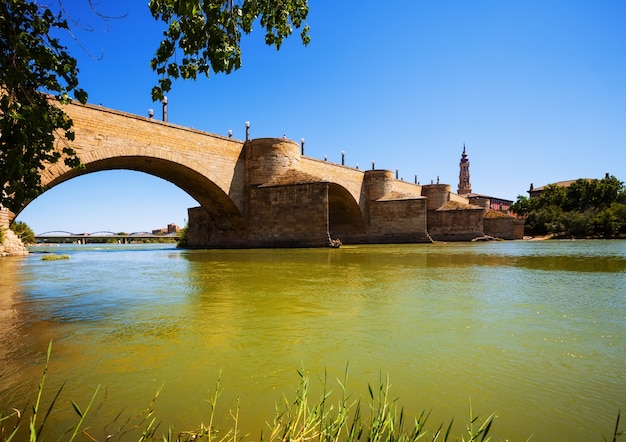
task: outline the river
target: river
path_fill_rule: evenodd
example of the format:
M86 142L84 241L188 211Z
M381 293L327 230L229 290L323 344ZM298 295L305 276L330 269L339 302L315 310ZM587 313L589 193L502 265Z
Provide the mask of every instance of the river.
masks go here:
M626 411L626 241L589 241L531 241L373 246L344 246L339 249L313 249L186 251L167 245L75 245L36 249L29 257L0 259L0 406L22 407L35 397L50 340L54 346L45 387L48 401L65 382L47 431L52 435L76 421L70 399L85 408L96 388L100 388L86 422L92 434L102 440L122 425L124 417L141 412L160 389L155 411L165 432L173 424L175 431L189 430L209 421L209 398L219 378L221 390L216 419L225 427L233 426L230 415L238 405L240 430L255 440L284 394L290 399L299 382L298 369L307 372L315 389L326 375L333 391L348 371L347 389L366 406L368 383L375 387L388 376L393 394L410 417L429 410L431 426L454 419L455 439L459 439L470 413L484 417L496 413L491 435L497 440L599 440L611 437L618 410ZM70 255L70 260L42 260L42 251Z

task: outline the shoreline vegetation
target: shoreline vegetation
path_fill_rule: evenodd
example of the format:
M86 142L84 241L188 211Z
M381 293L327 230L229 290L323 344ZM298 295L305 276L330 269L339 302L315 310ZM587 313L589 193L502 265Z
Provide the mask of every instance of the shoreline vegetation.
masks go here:
M517 201L510 206L511 211L525 220L524 231L526 235L539 236L552 235L556 238L590 238L605 239L614 238L621 239L626 238L626 188L623 183L615 177L607 175L602 179L579 179L566 185L553 184L535 190L539 194L529 197L519 195Z
M66 254L59 255L54 253L50 253L52 254L46 254L42 255L41 260L48 261L62 260L66 260L70 259L70 256Z
M329 383L326 372L321 382L322 392L317 400L311 398L309 378L303 369L298 370L299 384L293 398L284 397L277 406L274 417L260 434L259 441L280 441L437 441L460 440L464 442L489 441L495 413L484 419L473 415L470 401L469 416L462 434L452 434L453 421L431 426L428 420L430 413L423 411L417 416L406 416L396 397L391 395L390 377L381 378L377 387L368 386L367 404L363 405L362 400L349 395L346 390L349 371L347 366L343 380L337 380L339 387L338 395L328 389ZM162 430L162 423L155 414L155 406L160 390L155 395L143 412L130 417L112 433L101 439L89 425L89 411L96 401L101 386L96 388L88 404L82 407L72 400L71 404L76 415L75 422L61 434L52 434L45 425L57 409L57 402L61 396L64 383L53 396L47 409L41 407L50 400L44 397L45 383L52 351L52 343L50 341L34 404L24 404L21 409L14 408L3 399L0 406L0 440L7 442L28 436L31 442L51 439L72 441L76 440L126 440L175 442L205 441L210 442L234 442L242 440L254 440L250 434L242 434L239 425L239 400L230 414L234 422L227 428L219 427L215 422L218 400L222 391L219 377L208 400L210 411L207 424L201 423L196 429L189 431L178 431L172 426ZM620 430L620 412L618 411L615 426L610 440L614 442L626 434L626 430Z

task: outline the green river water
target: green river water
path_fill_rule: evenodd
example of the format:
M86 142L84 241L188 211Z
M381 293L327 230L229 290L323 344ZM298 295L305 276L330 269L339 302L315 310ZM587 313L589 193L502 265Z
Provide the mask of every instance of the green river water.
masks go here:
M432 427L455 418L454 437L459 440L470 412L486 417L495 412L493 440L600 440L611 437L618 411L626 412L626 241L519 241L515 242L374 246L346 246L336 249L183 251L168 245L77 245L35 250L71 255L69 260L44 261L40 252L21 258L0 259L0 405L20 408L35 397L49 341L54 345L47 380L48 401L64 381L65 385L49 425L50 440L76 420L70 400L85 406L98 385L100 389L86 423L94 436L103 441L123 419L146 408L158 389L162 389L155 408L164 433L171 424L178 431L193 429L210 416L207 400L219 377L223 391L218 403L217 419L226 428L232 425L231 413L239 400L240 429L256 440L284 394L289 398L299 383L298 370L304 369L315 388L326 374L330 388L336 389L348 366L348 392L367 401L367 387L389 376L392 393L410 417L429 410Z

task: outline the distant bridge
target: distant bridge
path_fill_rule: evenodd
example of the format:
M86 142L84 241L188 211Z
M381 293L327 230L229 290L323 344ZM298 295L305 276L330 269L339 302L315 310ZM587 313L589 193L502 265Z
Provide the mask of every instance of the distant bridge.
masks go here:
M66 231L50 231L35 235L35 241L39 243L77 242L84 244L88 242L99 242L111 239L126 243L136 240L157 239L174 239L178 238L178 233L162 234L155 234L148 232L118 233L107 231L101 231L90 233L74 233Z

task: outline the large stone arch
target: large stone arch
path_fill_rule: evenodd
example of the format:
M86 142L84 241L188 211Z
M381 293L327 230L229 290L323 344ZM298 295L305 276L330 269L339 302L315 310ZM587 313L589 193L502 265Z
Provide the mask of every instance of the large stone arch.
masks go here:
M75 139L70 144L85 167L80 170L71 170L61 162L52 165L42 172L42 185L53 185L81 174L103 170L124 169L145 172L173 183L191 195L208 211L224 213L233 219L240 219L245 210L244 186L245 162L242 156L243 142L234 139L160 121L96 106L73 103L63 107L74 123Z
M42 184L49 189L76 177L91 173L110 170L128 170L146 173L165 180L177 186L194 198L207 213L212 223L221 230L238 230L244 227L245 223L240 210L222 188L204 174L184 164L155 156L125 155L113 156L108 158L104 157L91 161L86 161L82 156L83 166L78 169L71 169L61 163L53 164L42 173Z

